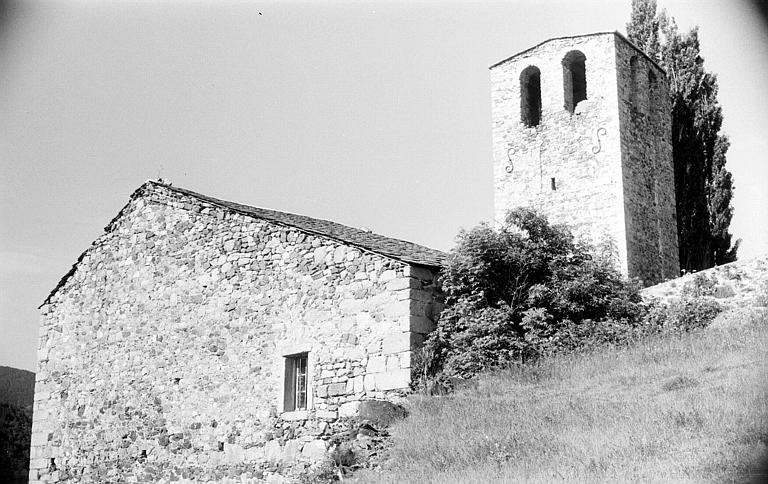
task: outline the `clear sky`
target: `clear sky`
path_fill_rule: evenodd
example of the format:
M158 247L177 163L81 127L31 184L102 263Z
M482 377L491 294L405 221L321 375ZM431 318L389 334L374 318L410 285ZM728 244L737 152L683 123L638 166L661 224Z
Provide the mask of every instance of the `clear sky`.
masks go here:
M237 202L324 218L446 250L450 248L459 227L469 228L492 217L492 174L489 65L550 37L626 29L630 1L527 1L503 2L299 2L62 1L6 3L0 28L0 364L34 370L38 319L36 307L144 180L161 176L179 186ZM768 252L768 137L764 134L768 121L768 33L748 2L729 0L658 0L684 29L698 24L707 68L718 73L726 132L733 140L727 163L736 178L735 217L731 232L743 239L742 258Z

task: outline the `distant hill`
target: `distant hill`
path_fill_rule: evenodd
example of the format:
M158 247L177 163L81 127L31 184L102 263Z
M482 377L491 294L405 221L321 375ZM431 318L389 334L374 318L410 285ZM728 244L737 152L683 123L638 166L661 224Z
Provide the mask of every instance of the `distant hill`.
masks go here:
M34 395L35 373L28 371L4 366L0 366L0 482L15 483L25 482L28 474L33 402Z
M0 403L7 403L22 408L30 407L33 403L34 395L35 373L28 371L4 366L0 366Z
M32 419L32 414L30 406L24 409L18 406L6 403L0 403L0 482L12 484L26 482L28 476Z

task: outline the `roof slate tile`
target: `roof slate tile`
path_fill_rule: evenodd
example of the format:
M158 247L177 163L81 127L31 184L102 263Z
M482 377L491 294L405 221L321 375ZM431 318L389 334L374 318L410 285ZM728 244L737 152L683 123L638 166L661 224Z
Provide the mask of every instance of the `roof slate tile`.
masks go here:
M353 245L406 263L434 267L440 267L447 256L444 252L406 241L389 237L326 220L290 213L260 208L219 199L205 195L186 189L151 180L146 184L161 186L179 194L186 195L205 202L222 207L234 212L292 227L314 234L328 237L343 243Z

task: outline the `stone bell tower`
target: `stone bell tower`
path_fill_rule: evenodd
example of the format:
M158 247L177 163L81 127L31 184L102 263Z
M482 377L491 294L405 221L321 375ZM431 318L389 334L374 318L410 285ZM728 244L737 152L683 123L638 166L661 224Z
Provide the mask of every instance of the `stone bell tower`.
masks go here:
M610 243L614 247L622 271L648 285L679 276L678 248L671 138L671 111L664 71L651 59L616 31L551 39L491 66L495 220L500 223L509 209L529 205L547 216L551 222L569 224L576 234L597 243Z

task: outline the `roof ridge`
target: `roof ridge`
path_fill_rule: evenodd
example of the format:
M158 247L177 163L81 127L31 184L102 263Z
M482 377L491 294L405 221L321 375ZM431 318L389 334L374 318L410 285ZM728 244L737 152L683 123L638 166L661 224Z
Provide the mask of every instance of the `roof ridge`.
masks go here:
M513 59L538 48L539 47L547 43L552 41L572 39L602 35L612 34L620 38L651 62L666 75L666 70L659 65L659 63L617 30L612 31L600 31L591 33L566 36L554 37L544 40L533 46L518 52L502 60L491 65L488 69L492 69Z
M527 48L491 65L488 69L492 69L514 58L536 49L541 46L551 41L573 39L592 36L602 35L614 33L619 33L616 31L601 31L585 34L581 34L548 38L538 43L531 47Z
M326 237L348 244L354 245L378 254L415 264L438 267L446 254L442 251L403 239L386 236L375 232L347 225L330 220L294 213L259 207L221 199L200 193L186 188L178 187L156 180L150 180L146 182L161 186L175 192L190 196L235 212L252 217L266 220L314 234ZM355 235L379 238L432 252L433 257L440 260L416 260L417 258L399 256L391 253L392 251L370 246L352 237L346 237L342 234L330 233L317 227L312 227L301 223L303 221L332 225L334 229L342 229L350 231Z
M235 211L241 212L243 211L229 205L241 206L247 209L256 209L261 211L277 213L312 219L341 225L357 230L363 230L328 219L319 218L296 213L255 206L232 201L230 201L207 195L185 188L173 186L172 184L150 179L146 182L162 186L176 192L191 196ZM245 213L248 216L253 214Z

